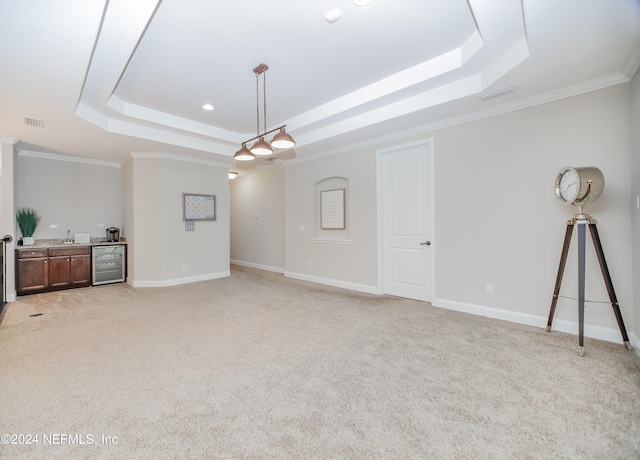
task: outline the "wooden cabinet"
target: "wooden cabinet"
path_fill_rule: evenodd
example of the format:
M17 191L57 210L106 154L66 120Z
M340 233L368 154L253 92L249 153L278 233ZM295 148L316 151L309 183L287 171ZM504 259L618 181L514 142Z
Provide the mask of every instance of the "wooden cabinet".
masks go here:
M85 286L89 286L91 282L91 258L89 253L85 255L78 255L71 258L70 263L70 285L76 287Z
M87 247L79 247L75 248L49 248L49 288L58 288L88 286L90 283L90 249Z
M23 294L45 290L49 284L48 278L49 270L47 249L16 249L16 290L18 294Z
M81 247L28 249L21 248L16 250L16 290L18 295L23 294L75 287L89 286L91 273L90 247L86 246Z

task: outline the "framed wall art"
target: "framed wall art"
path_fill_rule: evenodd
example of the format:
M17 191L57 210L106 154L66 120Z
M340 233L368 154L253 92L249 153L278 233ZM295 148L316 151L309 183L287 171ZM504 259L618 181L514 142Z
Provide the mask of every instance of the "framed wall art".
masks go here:
M345 229L345 219L346 215L345 210L345 189L337 189L333 190L321 191L320 213L321 211L321 229L330 230L341 230Z
M199 194L183 193L183 221L216 221L216 199L215 195Z

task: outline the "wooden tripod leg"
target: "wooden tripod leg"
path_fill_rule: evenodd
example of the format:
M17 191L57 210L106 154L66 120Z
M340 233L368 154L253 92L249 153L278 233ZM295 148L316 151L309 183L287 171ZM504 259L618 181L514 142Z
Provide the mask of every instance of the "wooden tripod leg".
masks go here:
M607 264L605 258L603 250L596 225L595 223L590 223L589 227L592 238L605 283L611 303L619 328L621 332L624 344L630 351L632 348L630 344L617 299Z
M550 332L559 294L566 263L567 256L571 240L572 233L574 226L573 222L570 219L567 223L563 246L559 266L556 281L546 329L546 332Z
M584 320L585 298L585 267L586 227L586 222L580 223L579 221L578 226L578 318L579 326L579 355L584 356Z

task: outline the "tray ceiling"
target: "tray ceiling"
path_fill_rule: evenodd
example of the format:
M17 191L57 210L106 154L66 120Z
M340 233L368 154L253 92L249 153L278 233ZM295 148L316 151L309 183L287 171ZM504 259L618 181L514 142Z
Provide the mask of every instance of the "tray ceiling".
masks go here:
M0 76L0 136L19 139L23 149L120 162L132 151L177 154L229 164L240 142L256 135L256 80L252 70L259 63L267 63L267 129L284 123L299 145L284 157L301 159L384 138L400 131L428 129L448 121L453 123L502 107L519 107L628 81L638 68L640 51L640 2L633 0L588 1L514 0L374 0L369 7L357 7L349 0L291 2L286 0L217 2L201 0L84 1L6 0L0 6L0 54L5 65ZM513 86L516 91L498 98L483 100L478 95ZM323 17L333 7L342 10L342 17L332 24ZM24 117L44 121L44 129L23 124ZM201 109L206 102L214 106L213 112Z

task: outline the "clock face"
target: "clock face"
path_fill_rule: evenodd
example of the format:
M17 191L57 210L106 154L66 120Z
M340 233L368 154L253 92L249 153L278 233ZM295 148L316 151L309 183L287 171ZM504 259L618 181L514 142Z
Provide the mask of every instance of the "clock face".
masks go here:
M567 169L562 173L559 181L558 192L559 196L563 201L571 203L576 199L579 192L580 186L580 179L577 173L574 169Z
M600 195L604 188L604 177L601 171L597 168L592 166L582 167L574 167L566 166L560 170L556 178L555 189L556 194L561 201L567 204L582 206L588 202L595 201Z

